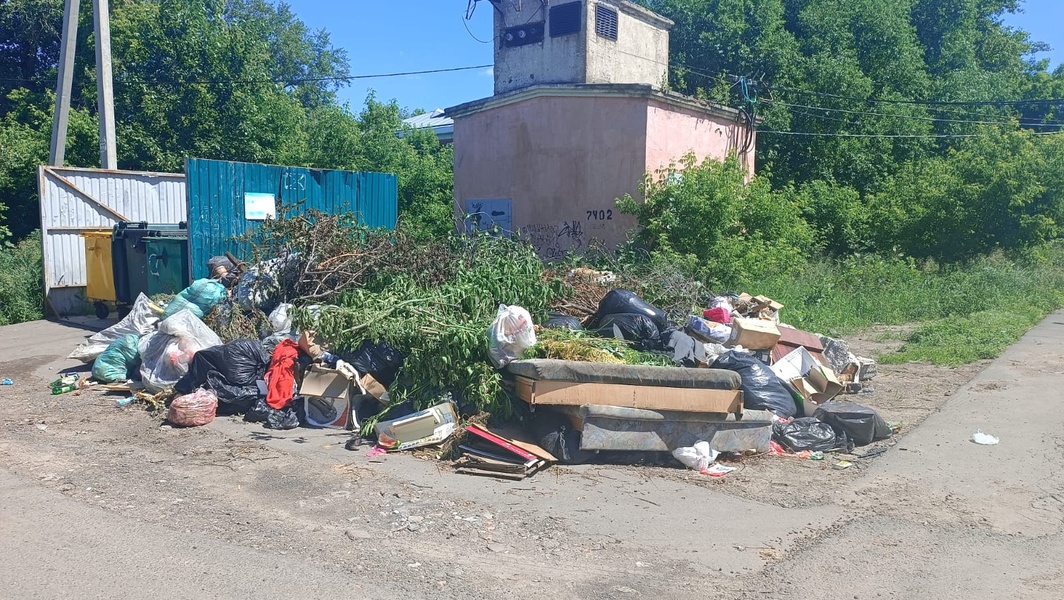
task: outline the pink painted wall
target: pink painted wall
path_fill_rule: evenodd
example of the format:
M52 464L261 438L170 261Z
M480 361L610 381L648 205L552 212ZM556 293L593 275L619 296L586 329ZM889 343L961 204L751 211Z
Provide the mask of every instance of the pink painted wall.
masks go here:
M611 249L624 241L637 222L616 209L615 200L629 193L639 198L639 185L647 171L652 171L693 150L700 159L709 156L723 158L735 145L731 121L684 110L645 97L543 96L534 97L456 118L454 126L454 191L457 211L460 215L469 200L512 199L512 229L529 238L545 259L558 258L571 249L580 253L598 242ZM751 172L753 155L749 156Z
M743 144L745 127L733 120L718 116L709 115L651 99L649 103L647 122L648 134L646 152L646 171L652 173L666 166L692 151L699 163L709 157L722 160L732 153L738 153ZM751 150L741 157L749 175L754 173L755 144L751 144Z

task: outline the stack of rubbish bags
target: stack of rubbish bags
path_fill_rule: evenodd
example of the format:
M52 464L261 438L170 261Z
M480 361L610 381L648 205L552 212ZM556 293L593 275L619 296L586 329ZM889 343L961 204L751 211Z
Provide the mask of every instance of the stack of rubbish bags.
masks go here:
M386 386L394 382L404 357L385 345L365 344L342 358L326 351L312 331L300 332L292 325L292 305L274 302L270 307L271 296L247 280L264 276L258 271L237 278L230 269L213 267L216 279L198 279L163 307L141 293L124 319L84 341L68 357L92 364L92 377L98 383L169 399L167 419L173 425L192 427L208 424L217 415L243 415L245 420L276 429L291 429L302 425L356 429L359 419L350 408L361 407L363 419L383 409L388 400ZM217 308L228 310L235 306L269 309L269 331L262 331L262 339L237 339L226 343L204 323L203 318ZM331 385L302 394L304 374L313 370ZM363 396L377 401L362 403Z

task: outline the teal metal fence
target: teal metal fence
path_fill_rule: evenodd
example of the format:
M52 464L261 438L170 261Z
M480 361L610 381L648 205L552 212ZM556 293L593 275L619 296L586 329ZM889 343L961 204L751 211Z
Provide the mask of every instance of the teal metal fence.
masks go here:
M361 223L374 228L394 228L397 219L398 201L397 176L392 174L315 169L200 159L186 159L190 271L195 279L208 276L207 260L228 251L239 257L247 256L245 250L233 239L255 229L264 219L276 214L284 207L294 207L298 211L315 210L330 214L355 213Z

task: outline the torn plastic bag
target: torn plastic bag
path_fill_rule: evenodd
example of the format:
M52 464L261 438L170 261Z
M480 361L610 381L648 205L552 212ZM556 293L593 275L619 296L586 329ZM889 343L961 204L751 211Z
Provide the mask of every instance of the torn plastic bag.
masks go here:
M830 425L840 435L844 433L858 446L864 446L876 441L891 437L892 432L890 428L874 409L849 402L832 400L820 406L814 413L814 417Z
M169 407L166 420L173 425L184 427L202 426L211 422L215 417L219 399L209 390L199 389L190 394L183 395L173 400Z
M593 328L601 328L604 324L604 320L607 316L622 314L640 314L648 317L660 331L668 329L669 325L668 319L663 311L647 302L631 291L619 289L615 289L606 294L600 302L597 310L592 319Z
M215 307L227 298L227 290L222 283L209 279L199 279L183 290L169 303L162 317L165 320L183 310L189 310L197 317L201 319Z
M725 369L737 372L742 379L743 402L744 408L759 410L769 410L782 417L793 417L797 412L797 407L794 399L783 382L777 377L769 367L750 354L744 354L731 350L719 356L711 366L712 368Z
M571 330L578 331L583 329L580 319L556 313L551 313L547 321L543 323L543 327L549 329Z
M298 427L300 424L299 418L293 408L289 407L281 410L273 410L268 416L264 426L269 429L284 430L292 429Z
M596 328L596 335L630 341L638 350L659 350L663 348L658 327L651 318L641 313L620 313L606 316L599 321Z
M695 368L706 362L705 346L690 336L678 330L670 330L662 334L663 347L667 352L671 352L673 363L679 366Z
M135 301L128 315L113 326L96 333L80 344L71 352L68 358L79 360L85 363L91 363L105 351L111 343L126 335L144 336L151 332L160 318L163 309L151 302L145 294L140 293Z
M138 352L138 344L140 336L136 334L127 334L112 342L102 354L93 363L92 372L93 378L103 383L124 382L129 378L131 373L135 372L139 366L140 358Z
M138 349L142 363L140 372L145 389L151 392L159 392L177 383L187 372L195 354L201 350L221 345L221 339L189 310L183 310L161 321L157 331L141 338L138 345Z
M826 451L835 449L839 446L836 434L831 426L813 417L801 417L789 421L781 420L774 422L772 438L783 447L791 452L812 451Z
M340 357L346 362L350 364L360 373L369 374L386 388L393 384L404 363L404 355L394 348L384 343L375 344L366 340L352 353L341 353Z
M522 357L527 349L535 345L537 341L531 315L523 307L500 304L495 318L488 331L488 343L489 357L496 369L500 369L512 361Z
M295 264L295 254L288 257L272 259L251 268L243 274L237 283L235 294L235 299L240 306L246 310L259 309L269 313L276 307L282 297L282 287L279 282L283 280L286 267Z

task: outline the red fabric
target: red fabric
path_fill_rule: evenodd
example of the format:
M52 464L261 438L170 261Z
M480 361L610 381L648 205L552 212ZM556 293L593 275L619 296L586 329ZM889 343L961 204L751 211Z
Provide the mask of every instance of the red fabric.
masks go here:
M727 309L720 307L704 310L704 318L711 321L723 324L731 324L731 316Z
M266 402L270 407L278 410L282 409L290 402L294 395L295 369L299 351L296 342L286 339L279 343L274 350L269 367L265 375L265 380L267 384L267 393Z

